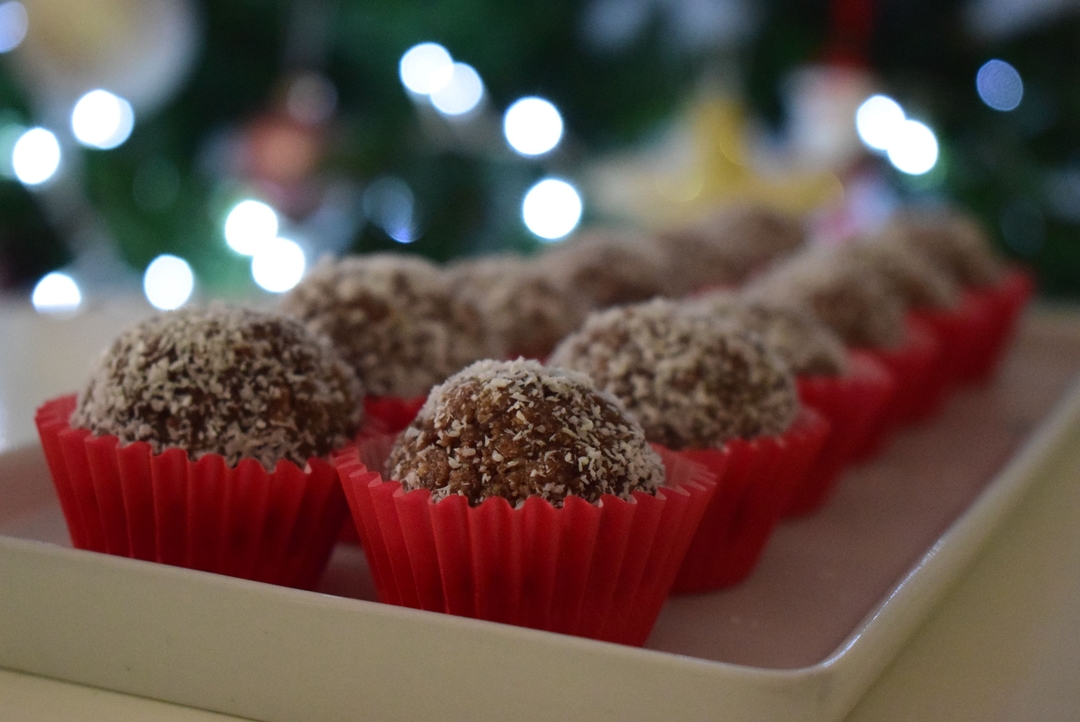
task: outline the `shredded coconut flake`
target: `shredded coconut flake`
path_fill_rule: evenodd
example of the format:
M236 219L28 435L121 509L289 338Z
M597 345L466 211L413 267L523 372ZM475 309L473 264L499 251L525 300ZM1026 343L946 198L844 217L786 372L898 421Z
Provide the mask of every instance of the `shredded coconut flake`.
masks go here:
M880 276L854 264L842 262L835 251L815 250L800 253L788 259L754 281L745 291L749 298L786 302L801 303L808 307L842 339L846 345L858 347L895 347L904 340L903 303Z
M546 357L562 337L578 327L588 309L588 300L575 289L556 281L537 264L517 256L496 256L454 263L449 269L455 285L455 294L466 302L474 304L479 310L485 323L500 346L500 356Z
M692 311L671 300L655 300L649 303L611 309L589 317L580 331L563 340L547 363L588 373L600 388L617 396L643 425L649 440L674 448L706 448L720 446L730 438L780 434L789 427L799 409L793 376L783 360L765 347L758 336Z
M437 267L418 257L384 254L321 261L281 302L281 312L302 321L311 329L330 338L347 362L353 366L368 394L410 397L425 394L429 388L478 358L488 355L494 349L482 326L478 310L469 302L453 297L449 276Z
M616 399L597 390L588 377L572 371L546 368L536 362L520 359L508 362L487 360L475 363L433 389L415 421L399 438L388 461L388 476L401 481L406 489L428 488L437 500L451 494L465 495L473 505L491 496L501 496L518 505L531 495L540 495L559 506L569 494L594 502L608 492L627 499L637 489L653 494L663 483L664 471L659 456L650 448L642 431ZM523 396L530 404L530 414L508 413L509 400ZM538 422L565 410L571 411L564 425L546 423L541 433ZM507 393L495 395L497 389L507 389ZM551 435L547 428L561 429Z
M752 300L732 293L711 293L692 300L687 308L718 319L729 319L739 327L759 335L765 344L785 360L795 375L830 376L844 374L848 369L847 354L841 339L805 306L792 302L787 303L758 299Z
M863 239L840 247L841 260L855 265L863 273L878 274L893 291L900 296L907 308L918 309L945 309L955 307L960 301L960 289L956 282L946 273L910 247L898 242L885 239Z
M71 424L89 429L96 435L116 435L122 443L145 441L157 452L170 447L184 448L194 460L207 453L221 454L231 466L246 456L257 460L270 470L281 459L291 460L303 469L308 457L323 456L353 437L361 419L361 388L354 374L327 343L291 319L246 310L216 306L205 309L186 309L150 318L119 336L100 359L79 399Z

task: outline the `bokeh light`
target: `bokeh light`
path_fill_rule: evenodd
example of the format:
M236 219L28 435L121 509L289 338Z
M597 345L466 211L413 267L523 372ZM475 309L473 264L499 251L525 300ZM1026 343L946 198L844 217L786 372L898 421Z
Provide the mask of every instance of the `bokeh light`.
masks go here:
M132 107L128 101L106 90L96 89L85 94L76 102L71 115L71 128L77 140L83 145L99 149L109 149L117 147L127 140L132 131L135 119Z
M283 293L293 288L303 277L306 266L306 257L299 245L292 240L281 238L275 238L261 245L252 258L251 270L252 276L257 285L271 293Z
M35 127L24 132L16 142L12 151L11 164L16 178L25 185L36 185L46 182L56 173L61 161L61 149L56 136L45 128Z
M263 244L275 238L279 229L279 219L273 208L266 204L256 200L248 199L238 203L227 215L224 226L224 234L229 248L242 255L254 255Z
M930 171L937 162L939 151L938 142L931 128L918 121L907 119L899 129L887 149L888 160L899 170L910 175L920 175Z
M976 75L976 89L981 100L992 109L1005 112L1015 109L1021 102L1024 92L1022 79L1019 73L1013 66L1006 62L998 59L992 59L981 66Z
M518 100L509 107L505 113L503 125L505 137L513 149L522 155L531 156L546 153L557 146L563 134L563 120L557 108L547 100L537 97L527 97Z
M399 73L401 81L408 90L419 95L428 95L443 88L450 82L454 72L454 64L450 53L441 45L431 42L425 42L410 48L402 57L399 64Z
M583 208L581 194L570 184L560 179L548 178L537 183L526 193L522 207L523 220L528 229L543 240L552 241L565 237L579 224Z
M884 95L873 95L866 99L857 109L855 119L857 133L862 141L870 148L882 151L887 150L891 141L895 138L906 119L904 112L899 104L895 100Z
M26 35L28 27L28 17L25 7L19 2L12 1L0 3L0 53L5 53L13 50L20 45Z
M66 313L78 309L82 302L82 295L78 286L70 275L58 272L51 272L40 279L32 291L31 300L33 307L40 313Z
M372 181L365 189L362 200L364 212L369 221L383 229L392 239L401 243L410 243L420 238L416 228L414 195L408 185L401 179L391 176L382 176Z
M454 63L452 74L449 81L442 87L430 93L430 99L433 106L441 113L448 116L457 116L465 114L475 109L483 98L484 88L482 81L478 73L470 66L464 63Z
M151 305L160 310L172 310L182 307L191 297L194 287L194 274L189 264L182 258L168 254L163 254L154 259L147 267L143 279L144 292Z

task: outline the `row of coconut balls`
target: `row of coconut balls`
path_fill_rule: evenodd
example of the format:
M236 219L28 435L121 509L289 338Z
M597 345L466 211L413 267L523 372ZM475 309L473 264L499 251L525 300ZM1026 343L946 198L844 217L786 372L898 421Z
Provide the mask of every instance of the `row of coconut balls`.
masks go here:
M278 315L230 309L176 312L149 320L117 339L80 395L54 400L38 411L43 443L75 546L299 586L314 585L341 526L346 493L382 600L463 614L442 593L473 587L489 576L458 584L446 575L476 567L455 535L466 521L493 543L480 551L518 548L498 541L503 516L529 525L535 514L577 530L555 535L574 547L580 514L608 513L619 530L652 502L695 512L667 530L682 540L651 562L663 567L632 633L550 628L640 644L668 591L706 591L735 583L749 575L779 518L819 507L846 464L873 451L893 425L933 412L935 396L952 381L976 377L997 354L1031 287L1025 276L997 259L976 225L958 212L899 216L877 236L831 249L813 248L762 229L798 228L790 219L757 209L743 209L676 233L628 238L613 232L586 233L535 258L480 259L441 268L413 256L364 256L324 262L282 301ZM418 504L416 494L397 494L398 485L442 502ZM679 486L689 496L663 494L657 484ZM523 354L547 361L487 361Z
M958 210L900 214L876 234L830 249L808 247L803 227L796 219L757 206L724 211L694 226L648 235L607 229L587 231L534 257L504 255L462 260L441 268L416 256L381 254L322 261L282 300L279 311L303 321L313 330L328 337L356 370L368 396L416 397L477 358L545 357L593 311L657 297L682 298L715 289L745 286L747 296L808 308L848 346L891 347L903 343L905 311L914 308L946 309L958 305L963 289L997 283L1003 268L977 224Z

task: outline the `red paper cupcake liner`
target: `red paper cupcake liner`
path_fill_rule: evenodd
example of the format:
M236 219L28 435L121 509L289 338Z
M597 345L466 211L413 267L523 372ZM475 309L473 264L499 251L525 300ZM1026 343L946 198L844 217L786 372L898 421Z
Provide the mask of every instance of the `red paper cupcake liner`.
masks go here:
M855 460L866 460L876 455L898 425L918 415L918 409L935 403L934 396L942 391L936 380L931 381L940 353L940 348L933 334L921 324L908 321L906 325L906 340L900 347L887 349L863 349L886 367L894 378L894 391L883 412L855 453Z
M364 400L364 422L358 436L358 440L377 437L389 434L396 435L406 428L413 420L426 400L426 395L409 399L386 396L367 396ZM343 524L338 538L338 542L355 545L360 542L354 524Z
M388 396L367 396L364 400L365 422L362 435L375 436L382 434L396 434L405 429L413 420L426 400L426 396L422 396L408 399Z
M790 503L792 493L800 486L829 432L829 424L822 415L812 409L804 408L793 426L778 437L762 437L749 441L738 439L729 441L720 449L684 450L680 454L712 471L720 481L686 553L673 586L674 593L692 593L712 591L741 582L753 571L777 523Z
M843 376L804 376L797 379L798 389L801 402L824 416L830 425L830 432L821 449L804 478L794 491L785 512L785 516L803 515L817 510L827 501L840 476L850 463L855 452L875 426L893 393L894 383L891 373L879 362L869 355L861 352L849 352L850 372Z
M392 604L640 646L645 642L669 590L685 550L717 485L713 474L667 450L659 449L669 477L666 486L655 496L636 491L631 502L606 494L597 505L570 496L560 509L535 496L516 509L502 498L491 498L472 508L463 496L450 496L435 503L427 490L402 491L400 482L384 480L378 472L390 448L387 437L370 439L337 455L335 461L381 601Z
M193 462L182 449L170 449L155 455L148 443L138 442L122 446L115 436L92 437L90 430L70 427L69 419L77 401L74 395L51 400L38 409L35 421L74 547L301 588L312 588L321 575L348 510L333 467L326 460L310 459L308 472L287 461L279 462L272 474L254 459L244 459L231 469L220 455L208 454Z
M1035 287L1034 279L1030 272L1017 267L1009 270L998 284L990 288L971 291L977 302L982 304L989 319L986 333L971 364L961 375L961 381L976 382L984 381L994 373L1014 333L1023 310L1031 298Z
M909 314L906 320L906 325L910 332L915 329L915 333L930 341L934 350L925 370L922 374L914 393L909 393L903 401L898 400L898 408L886 410L896 413L896 425L914 424L927 420L940 411L947 395L952 386L948 373L945 347L939 335L932 326L922 319ZM924 353L930 354L929 350L924 349Z
M992 326L992 314L988 303L967 291L956 308L936 311L925 310L909 312L909 319L921 324L934 334L941 349L933 376L942 386L942 395L963 377L972 375L984 352L987 338ZM917 416L923 418L930 416L935 410L932 400L915 409Z

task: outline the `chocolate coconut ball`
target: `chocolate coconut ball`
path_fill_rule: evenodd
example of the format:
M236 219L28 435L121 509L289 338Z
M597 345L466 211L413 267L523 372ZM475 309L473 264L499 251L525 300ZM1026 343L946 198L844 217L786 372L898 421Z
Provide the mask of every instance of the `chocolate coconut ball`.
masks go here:
M760 335L765 344L782 358L795 375L820 376L834 376L846 373L848 366L847 354L841 339L806 307L800 304L746 298L732 293L711 293L693 300L689 308L713 317L729 319L739 327Z
M589 307L587 299L574 289L557 283L534 263L517 256L497 256L456 263L450 269L456 296L478 308L489 331L500 347L498 356L542 358L548 355L559 340L579 326Z
M642 423L648 439L674 449L719 447L729 439L781 434L791 425L799 409L793 375L781 358L766 347L757 335L691 311L672 301L659 299L643 304L616 308L590 315L581 329L562 341L547 363L587 373L600 388L615 395Z
M367 394L413 397L427 393L430 388L473 361L493 354L476 307L453 296L449 276L430 262L415 256L376 254L321 262L281 301L280 311L303 322L311 331L328 336L345 360L355 369Z
M192 459L216 452L232 466L243 458L254 458L270 471L283 458L303 468L310 457L321 457L352 439L361 421L361 387L353 372L327 343L293 320L237 308L215 307L175 311L146 320L120 335L98 362L70 420L74 427L88 428L94 435L116 435L122 444L147 441L155 453L174 447L185 449Z
M911 210L897 214L881 232L882 237L907 245L927 257L933 264L952 276L953 280L962 287L982 287L994 285L1001 279L1003 272L1002 264L979 222L969 215L958 210L928 212Z
M611 230L593 230L585 232L559 244L539 257L540 268L558 283L583 295L592 309L646 300L667 293L670 285L670 272L665 257L645 239L624 232Z
M712 286L741 284L773 260L793 252L805 243L805 231L797 219L763 206L748 205L726 208L714 213L695 224L659 232L655 240L672 264L674 276L682 283L680 290L683 294Z
M900 296L907 309L948 309L956 306L960 299L960 288L950 276L909 246L887 239L870 239L850 243L840 248L838 253L845 262L855 264L858 270L868 273L875 273L882 277L891 290Z
M406 490L427 488L436 500L455 494L464 495L473 506L490 497L502 497L517 506L531 496L539 496L559 507L570 494L596 503L603 494L614 494L628 500L634 491L653 493L664 483L664 469L659 455L647 444L643 431L615 398L599 391L584 374L545 367L534 361L520 359L508 362L487 360L475 363L434 388L418 416L396 441L387 465L388 477L401 481Z
M803 304L836 333L847 346L882 348L899 346L904 338L904 308L901 300L878 274L867 273L855 264L845 262L834 252L813 251L801 253L775 266L746 288L747 298L788 303Z

